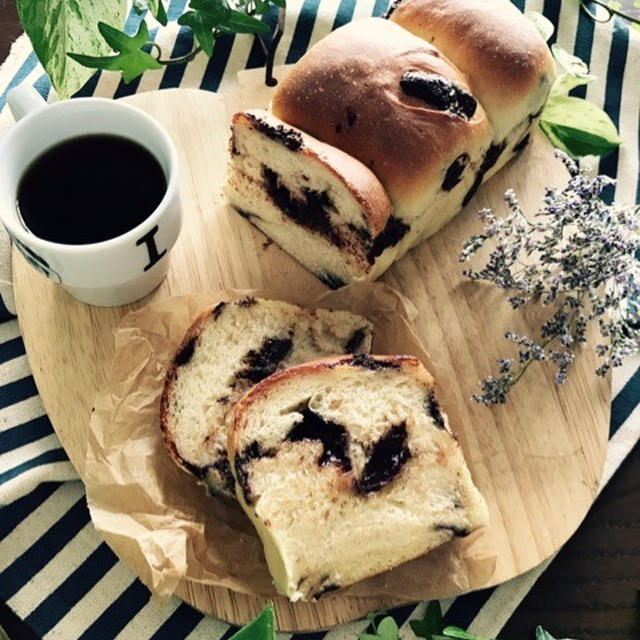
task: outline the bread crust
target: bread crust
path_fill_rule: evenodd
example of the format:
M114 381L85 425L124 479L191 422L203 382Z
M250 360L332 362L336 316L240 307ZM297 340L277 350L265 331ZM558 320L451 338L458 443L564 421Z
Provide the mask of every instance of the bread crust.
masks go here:
M197 317L186 332L169 367L165 377L160 407L160 424L163 443L170 456L179 467L203 481L207 467L198 467L188 462L180 455L169 431L168 418L168 410L169 398L178 374L180 355L190 342L197 339L210 316L222 303L209 307Z
M472 87L494 124L511 110L521 111L521 103L526 102L531 110L543 104L555 74L553 61L548 47L532 23L508 0L398 0L389 11L389 19L442 50L469 79Z
M281 142L286 145L287 136L298 135L302 143L295 151L316 160L341 181L353 195L361 207L372 237L379 234L383 230L392 211L392 205L384 188L373 172L355 158L335 147L320 141L282 121L266 110L251 110L234 114L232 127L244 125L252 127L268 127L279 132L282 137Z
M402 203L422 198L426 186L440 187L446 168L460 155L475 149L477 157L490 142L493 133L480 103L468 119L449 110L436 108L433 104L407 93L399 83L406 72L419 72L451 81L456 87L471 93L467 79L434 47L392 22L377 17L352 22L334 31L309 50L280 83L273 97L272 110L277 117L354 156L373 171L385 187L398 214L403 218Z

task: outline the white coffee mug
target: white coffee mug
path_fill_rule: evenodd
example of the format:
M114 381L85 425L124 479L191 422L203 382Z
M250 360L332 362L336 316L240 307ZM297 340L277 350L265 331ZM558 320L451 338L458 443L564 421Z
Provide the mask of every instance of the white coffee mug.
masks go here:
M101 306L123 305L139 299L155 289L165 277L169 266L169 254L178 237L181 225L181 214L179 192L178 159L174 144L164 129L152 118L140 110L121 102L98 98L71 99L48 106L34 89L21 87L9 92L8 104L17 122L0 141L0 219L16 246L31 265L49 278L59 282L72 296L85 303ZM23 222L17 206L17 195L20 179L29 165L44 151L67 139L89 134L113 134L134 140L151 152L159 162L165 174L167 186L165 194L157 208L139 225L120 236L96 243L71 245L45 240L34 235ZM126 201L127 193L121 196Z

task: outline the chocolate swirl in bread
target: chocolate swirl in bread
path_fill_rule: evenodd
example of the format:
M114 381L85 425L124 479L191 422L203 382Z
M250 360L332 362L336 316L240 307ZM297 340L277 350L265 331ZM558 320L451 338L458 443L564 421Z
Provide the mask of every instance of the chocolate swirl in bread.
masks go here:
M252 388L233 409L228 447L232 468L238 481L237 494L242 507L252 520L264 544L267 562L278 591L293 600L316 598L329 589L347 585L422 554L456 536L465 535L488 522L487 507L471 479L461 451L436 400L433 379L416 359L406 356L357 356L322 359L278 372Z
M248 297L232 302L222 302L202 314L188 330L177 352L166 378L161 404L161 423L165 445L173 459L181 466L206 484L209 491L234 496L234 484L226 452L227 429L225 419L232 405L246 390L278 370L307 360L334 353L367 353L371 346L372 326L365 318L343 311L310 310L286 303Z

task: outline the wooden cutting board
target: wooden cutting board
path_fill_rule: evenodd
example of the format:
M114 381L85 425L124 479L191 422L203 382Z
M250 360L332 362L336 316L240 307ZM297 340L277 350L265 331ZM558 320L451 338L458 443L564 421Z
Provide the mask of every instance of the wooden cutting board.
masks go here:
M546 141L538 134L524 153L479 190L469 206L442 231L398 262L382 279L409 296L419 312L418 331L431 356L433 370L441 386L444 405L457 432L473 475L491 510L491 525L486 531L498 552L496 571L489 582L471 585L476 589L507 580L535 566L558 549L578 527L595 496L604 462L610 411L610 383L595 376L595 356L585 348L578 355L567 385L555 388L551 366L534 365L504 406L488 409L469 400L479 381L494 370L495 358L510 351L503 336L506 329L533 333L533 317L511 310L503 296L493 288L464 279L457 257L463 240L480 229L475 212L486 205L502 210L502 195L507 186L515 187L525 211L535 212L546 184L562 184L567 175ZM321 293L325 287L296 262L225 205L220 193L225 171L230 114L239 106L266 106L269 97L260 71L240 73L240 92L224 97L195 90L173 90L141 94L125 99L160 120L175 141L182 163L182 191L185 221L181 236L172 253L170 273L163 285L144 301L121 308L92 308L74 300L65 291L33 270L18 253L14 253L14 278L19 319L35 380L54 428L81 478L91 405L97 389L105 382L114 350L112 332L124 314L150 301L188 292L229 288L271 288L275 295L294 292ZM279 628L292 630L318 629L362 616L366 611L393 603L345 596L311 604L276 601ZM198 608L231 622L245 622L259 611L262 601L224 589L182 582L177 593Z

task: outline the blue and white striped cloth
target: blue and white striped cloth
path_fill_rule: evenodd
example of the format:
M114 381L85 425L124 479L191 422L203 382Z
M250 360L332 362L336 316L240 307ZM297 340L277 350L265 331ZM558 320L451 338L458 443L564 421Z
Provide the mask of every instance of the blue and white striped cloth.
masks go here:
M228 638L235 630L227 624L204 615L173 597L164 607L150 600L149 592L98 536L91 524L83 488L52 429L31 376L18 324L11 313L13 309L8 242L0 235L0 381L0 505L5 505L0 511L0 597L41 636L48 638L201 639ZM598 26L580 12L577 0L513 0L520 9L542 11L557 27L554 40L589 63L598 80L575 91L605 108L619 128L625 143L619 151L600 162L600 170L619 179L614 195L618 201L640 202L639 159L640 125L640 35L621 20ZM264 60L262 50L249 36L224 36L217 40L211 60L201 55L186 67L169 67L125 85L115 73L97 74L79 94L119 97L137 92L173 87L199 87L211 91L223 90L241 68L262 66ZM275 63L294 63L310 45L349 20L383 13L388 0L289 0L286 29ZM443 602L446 620L486 636L496 635L547 564L504 585ZM636 360L615 371L609 446L603 485L640 437L640 369ZM48 100L55 100L47 77L24 36L15 43L9 58L0 71L0 133L12 124L6 107L7 90L22 83L36 87ZM175 56L188 52L193 45L190 34L175 27L150 32L160 45ZM313 634L313 640L351 640L368 625L363 620ZM393 613L406 637L411 637L408 620L422 615L425 603L398 608ZM169 16L174 19L182 12L187 0L170 0ZM140 18L132 13L126 28L134 31ZM275 13L263 18L274 25ZM289 640L291 634L280 634L280 640Z

